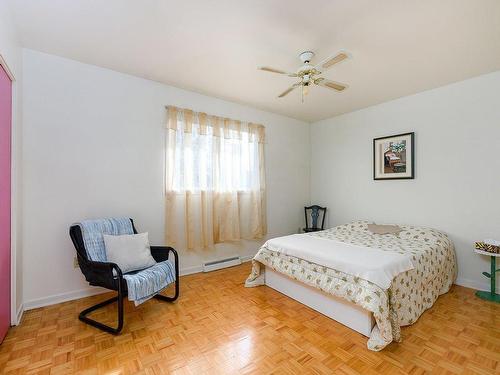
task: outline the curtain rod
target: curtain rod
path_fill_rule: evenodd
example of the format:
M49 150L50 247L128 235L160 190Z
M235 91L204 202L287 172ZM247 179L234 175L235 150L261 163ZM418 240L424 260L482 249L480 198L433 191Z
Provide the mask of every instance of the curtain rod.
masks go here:
M191 109L178 107L173 105L165 105L165 109L169 110L169 107L174 108L177 110L188 111L199 114L201 113L206 115L208 117L216 117L225 120L236 122L245 122L252 125L261 126L265 128L265 126L259 123L256 123L249 121L238 120L222 116L213 115L200 111L196 111Z

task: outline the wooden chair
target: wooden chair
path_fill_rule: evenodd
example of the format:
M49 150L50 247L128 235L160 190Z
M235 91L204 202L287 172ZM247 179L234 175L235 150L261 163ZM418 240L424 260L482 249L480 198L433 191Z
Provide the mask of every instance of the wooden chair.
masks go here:
M324 230L324 225L326 213L327 208L316 205L311 205L313 206L304 207L305 217L306 228L302 228L304 232L312 232ZM320 219L321 215L321 226L318 226ZM309 225L309 217L311 220L311 225Z

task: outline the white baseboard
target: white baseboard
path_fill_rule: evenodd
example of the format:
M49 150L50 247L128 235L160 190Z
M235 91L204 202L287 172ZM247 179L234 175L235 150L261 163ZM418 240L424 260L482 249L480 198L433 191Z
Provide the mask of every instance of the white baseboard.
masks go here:
M202 265L198 265L200 266L196 266L186 267L180 270L180 276L183 276L203 272L203 268ZM255 255L246 255L248 256L243 256L240 258L242 263L244 263L252 260L254 256Z
M480 282L473 280L461 278L457 278L455 282L456 285L458 285L470 288L477 290L486 291L490 291L490 284L487 282Z
M242 255L241 260L243 263L246 262L251 261L254 257L256 255L246 255L248 256L243 256Z
M15 316L11 317L11 326L16 326L20 324L24 311L24 307L22 303L18 308L16 312Z
M200 266L195 266L187 267L182 269L181 268L179 273L181 277L182 276L199 273L203 272L202 265L198 265Z
M104 293L109 292L109 290L97 287L93 287L75 291L64 293L54 295L32 300L24 302L24 310L29 310L69 301L82 298Z
M80 290L58 294L24 302L21 306L20 312L18 310L17 324L19 324L22 315L25 311L41 307L43 307L60 303L109 292L109 290L97 287L93 287ZM183 276L202 272L202 265L197 266L187 267L180 270L180 276ZM242 262L248 262L254 257L250 255L248 256L241 257Z

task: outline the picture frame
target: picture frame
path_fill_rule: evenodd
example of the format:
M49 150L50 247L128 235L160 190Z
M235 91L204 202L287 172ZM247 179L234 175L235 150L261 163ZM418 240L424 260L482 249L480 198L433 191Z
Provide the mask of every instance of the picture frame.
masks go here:
M415 151L414 132L398 134L373 139L373 176L374 180L387 180L414 179L415 175Z

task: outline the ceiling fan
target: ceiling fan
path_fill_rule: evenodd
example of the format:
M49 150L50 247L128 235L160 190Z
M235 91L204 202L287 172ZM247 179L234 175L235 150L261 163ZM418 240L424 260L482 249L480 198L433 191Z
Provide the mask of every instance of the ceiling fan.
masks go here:
M300 54L299 57L303 64L297 71L296 73L292 73L269 67L259 67L258 69L265 71L289 76L298 78L301 80L295 83L279 95L278 98L282 98L298 87L302 87L302 101L309 91L309 87L313 84L341 92L345 90L348 86L344 84L329 80L321 76L321 74L336 64L350 57L350 55L346 52L341 52L332 57L330 57L316 65L312 65L310 62L315 54L310 51L305 51Z

